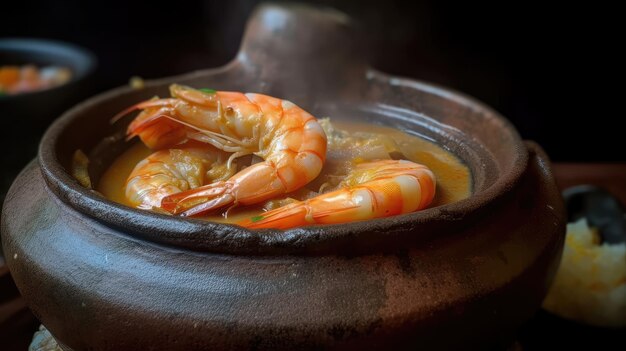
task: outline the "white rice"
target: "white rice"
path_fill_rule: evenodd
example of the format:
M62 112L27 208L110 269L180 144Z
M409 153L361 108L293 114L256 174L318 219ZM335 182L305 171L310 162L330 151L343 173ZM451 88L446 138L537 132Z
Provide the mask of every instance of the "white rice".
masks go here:
M599 244L600 239L596 230L589 227L585 218L577 222L568 224L565 246L561 263L554 282L544 302L544 308L553 313L563 317L592 325L610 327L626 327L626 244Z

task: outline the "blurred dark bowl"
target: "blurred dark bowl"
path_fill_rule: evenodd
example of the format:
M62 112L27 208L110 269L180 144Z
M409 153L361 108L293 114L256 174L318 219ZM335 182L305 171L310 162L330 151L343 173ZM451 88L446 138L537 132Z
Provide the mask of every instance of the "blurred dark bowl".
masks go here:
M0 109L5 119L9 119L15 122L26 122L25 126L34 127L45 127L56 117L66 109L84 97L84 93L97 64L97 60L91 52L71 44L56 41L22 38L0 39L0 65L16 65L33 64L37 66L56 66L70 68L72 76L69 82L59 86L48 89L27 93L0 96Z
M51 65L69 68L72 72L72 77L68 83L48 89L15 95L6 95L0 96L0 114L5 124L0 130L0 148L11 151L3 153L0 174L0 203L2 203L6 192L15 177L28 161L35 157L38 143L41 136L50 123L68 109L93 93L92 82L97 63L96 57L89 51L71 44L56 41L25 38L2 38L0 42L0 66L7 65L15 65L34 64L38 66L46 66Z

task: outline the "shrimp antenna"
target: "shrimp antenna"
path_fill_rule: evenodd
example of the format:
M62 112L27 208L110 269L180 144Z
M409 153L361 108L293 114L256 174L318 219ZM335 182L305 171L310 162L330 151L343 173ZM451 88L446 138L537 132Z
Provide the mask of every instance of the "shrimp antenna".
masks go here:
M151 107L162 106L166 106L171 103L171 99L159 99L158 96L154 96L154 97L148 100L138 103L127 108L117 114L111 118L110 123L113 124L115 123L125 116L134 111L140 109Z
M204 129L197 127L189 123L182 121L170 116L166 115L162 115L159 117L167 118L188 127L201 133L207 135L216 137L228 141L237 145L243 146L247 145L243 141L230 137L226 135L214 132Z

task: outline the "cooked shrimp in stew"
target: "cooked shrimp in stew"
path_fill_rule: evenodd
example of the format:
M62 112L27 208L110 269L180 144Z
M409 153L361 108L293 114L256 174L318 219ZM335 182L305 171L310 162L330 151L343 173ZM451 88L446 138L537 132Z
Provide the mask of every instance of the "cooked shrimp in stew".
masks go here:
M265 95L197 89L179 85L171 85L171 98L155 98L139 103L115 116L116 120L136 110L140 110L127 129L128 140L138 135L140 140L119 156L101 178L97 189L110 199L130 206L177 215L197 217L213 221L234 223L254 229L269 228L286 229L299 226L349 222L404 214L460 200L470 195L471 178L468 168L455 156L428 140L386 127L326 118L318 119L289 101Z

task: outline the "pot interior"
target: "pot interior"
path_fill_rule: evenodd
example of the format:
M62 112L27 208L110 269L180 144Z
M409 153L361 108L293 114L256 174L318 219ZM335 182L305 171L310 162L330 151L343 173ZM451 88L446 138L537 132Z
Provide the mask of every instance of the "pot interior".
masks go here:
M486 204L513 184L525 165L526 154L515 131L494 112L474 101L448 91L419 83L418 88L424 86L433 89L428 91L414 87L402 87L414 91L411 99L393 92L397 87L389 86L389 77L378 73L375 80L368 80L370 92L365 99L344 94L341 101L333 101L322 95L318 100L313 92L303 101L291 100L317 116L329 116L333 119L350 120L387 126L431 140L459 157L470 168L473 184L473 195L468 199L410 214L383 219L346 224L296 228L285 232L272 230L253 232L234 225L212 223L194 219L172 217L126 207L103 198L94 192L81 187L69 174L73 152L79 148L89 155L91 183L96 184L111 162L133 143L124 141L126 127L132 117L128 117L114 125L110 123L111 117L128 106L156 95L167 96L169 83L178 82L198 87L210 86L225 90L237 88L216 80L214 72L210 71L148 83L146 88L141 90L121 88L89 100L69 111L50 128L41 144L40 159L45 176L55 192L62 193L69 191L77 193L77 197L62 195L61 199L70 199L69 203L86 214L144 237L163 242L162 232L171 230L166 243L202 249L215 249L226 233L235 234L232 238L242 235L249 241L257 241L260 236L265 238L263 246L289 245L289 241L300 235L329 239L335 236L344 236L362 232L372 232L388 235L415 230L415 225L442 220L442 213L447 218L462 217ZM494 141L490 129L496 129L502 141ZM265 92L277 96L289 96L287 91ZM259 252L258 241L250 252ZM412 108L416 103L422 107L421 111ZM381 89L393 90L381 95ZM193 243L203 236L202 243ZM236 90L250 91L244 87Z
M494 111L479 102L452 91L421 82L389 76L372 69L364 63L353 43L348 24L343 17L308 9L291 9L269 6L261 9L250 21L238 56L225 67L147 82L143 89L120 88L88 100L69 111L50 127L40 145L39 161L48 187L64 202L86 215L136 236L160 243L198 250L253 254L285 252L325 253L343 248L374 250L383 245L403 245L408 237L412 241L425 239L434 233L450 232L449 227L491 205L514 186L527 166L527 151L514 128ZM173 83L183 84L198 88L261 93L287 99L318 117L372 123L394 128L429 139L453 153L467 165L472 175L473 194L467 199L413 213L381 219L342 224L296 228L284 231L274 230L251 231L235 225L214 223L195 219L175 217L130 208L110 201L78 185L68 173L74 151L80 148L91 157L90 172L94 185L113 160L130 145L124 141L124 132L131 116L115 124L110 123L112 116L132 105L155 96L169 96L168 86ZM282 26L275 27L278 18Z
M494 174L495 164L483 147L475 141L465 137L463 133L448 126L440 124L430 118L406 109L398 109L391 106L378 105L374 103L350 104L338 104L330 101L320 103L315 112L315 116L327 117L336 122L355 122L390 127L432 142L458 157L460 161L470 169L470 181L472 188L479 190L487 188L494 181L488 177ZM129 141L125 141L125 132L128 121L136 114L132 114L128 119L116 126L113 134L96 138L100 141L94 146L82 150L89 151L88 156L91 161L89 171L92 184L98 184L103 174L110 166L113 161L136 142L141 142L136 139ZM64 165L67 170L70 164L67 159Z

